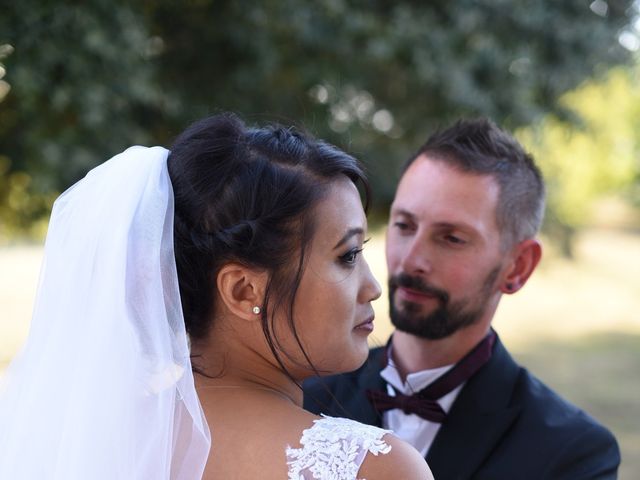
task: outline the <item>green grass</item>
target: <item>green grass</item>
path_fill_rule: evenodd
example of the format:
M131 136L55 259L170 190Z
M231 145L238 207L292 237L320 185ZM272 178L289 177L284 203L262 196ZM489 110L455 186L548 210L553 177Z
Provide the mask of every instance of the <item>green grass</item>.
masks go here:
M629 233L594 229L581 236L576 249L576 260L572 262L558 258L549 247L539 268L522 291L503 299L494 323L504 342L520 362L559 393L591 414L613 431L621 446L623 458L620 474L622 480L640 478L640 335L640 282L637 275L640 270L640 236ZM0 250L0 372L15 353L26 335L37 281L42 251L37 247L7 247ZM374 273L384 286L386 275L382 234L374 234L365 251ZM386 291L375 306L377 314L373 343L384 343L391 330L387 315Z

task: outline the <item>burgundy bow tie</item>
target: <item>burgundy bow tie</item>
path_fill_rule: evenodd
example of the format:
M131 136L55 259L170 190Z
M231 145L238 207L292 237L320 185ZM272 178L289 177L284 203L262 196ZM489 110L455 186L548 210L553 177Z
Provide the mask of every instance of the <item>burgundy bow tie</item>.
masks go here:
M426 420L438 423L444 422L446 414L437 401L463 383L476 373L491 358L492 350L496 335L492 329L481 342L452 368L447 372L423 389L409 396L396 391L396 395L392 396L383 391L367 390L366 395L376 410L383 412L397 408L408 414L415 414Z
M367 390L366 393L369 400L377 410L382 412L394 409L400 409L407 414L415 414L426 420L438 423L442 423L446 417L446 413L436 401L419 397L415 394L410 396L397 392L395 396L391 396L382 391L372 390Z

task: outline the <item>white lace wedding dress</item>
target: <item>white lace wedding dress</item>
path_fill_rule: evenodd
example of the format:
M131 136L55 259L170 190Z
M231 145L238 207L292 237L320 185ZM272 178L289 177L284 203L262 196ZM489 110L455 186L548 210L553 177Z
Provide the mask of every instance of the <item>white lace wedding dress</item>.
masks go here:
M300 441L301 448L288 448L286 452L288 467L288 480L357 480L357 474L367 454L379 455L389 453L392 448L381 438L391 431L364 424L348 419L323 416L321 419L315 420L313 426L303 431L302 437Z

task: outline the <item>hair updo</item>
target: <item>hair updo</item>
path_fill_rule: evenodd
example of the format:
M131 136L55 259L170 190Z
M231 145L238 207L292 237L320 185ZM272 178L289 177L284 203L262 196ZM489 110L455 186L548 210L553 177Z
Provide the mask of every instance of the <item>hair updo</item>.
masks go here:
M186 329L192 339L200 339L206 336L211 325L215 299L216 278L221 267L232 261L270 272L261 317L263 331L271 350L282 367L277 339L273 336L273 326L266 312L287 307L289 325L302 351L293 320L293 304L305 265L305 247L312 238L315 226L310 212L325 195L331 182L343 176L364 187L365 211L368 206L370 192L368 182L357 160L333 146L292 128L269 126L262 128L249 128L235 115L227 113L205 118L188 127L175 141L168 158L168 169L175 197L174 246L180 291Z

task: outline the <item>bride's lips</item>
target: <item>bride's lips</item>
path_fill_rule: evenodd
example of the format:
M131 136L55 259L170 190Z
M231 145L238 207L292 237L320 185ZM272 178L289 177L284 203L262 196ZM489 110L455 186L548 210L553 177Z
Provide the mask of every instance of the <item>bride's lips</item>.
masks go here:
M411 289L406 287L398 286L396 291L396 295L402 300L416 303L420 303L431 300L437 299L437 296L421 291Z
M369 332L373 331L374 327L374 315L372 314L364 321L358 324L354 327L354 330L359 330L367 332Z

